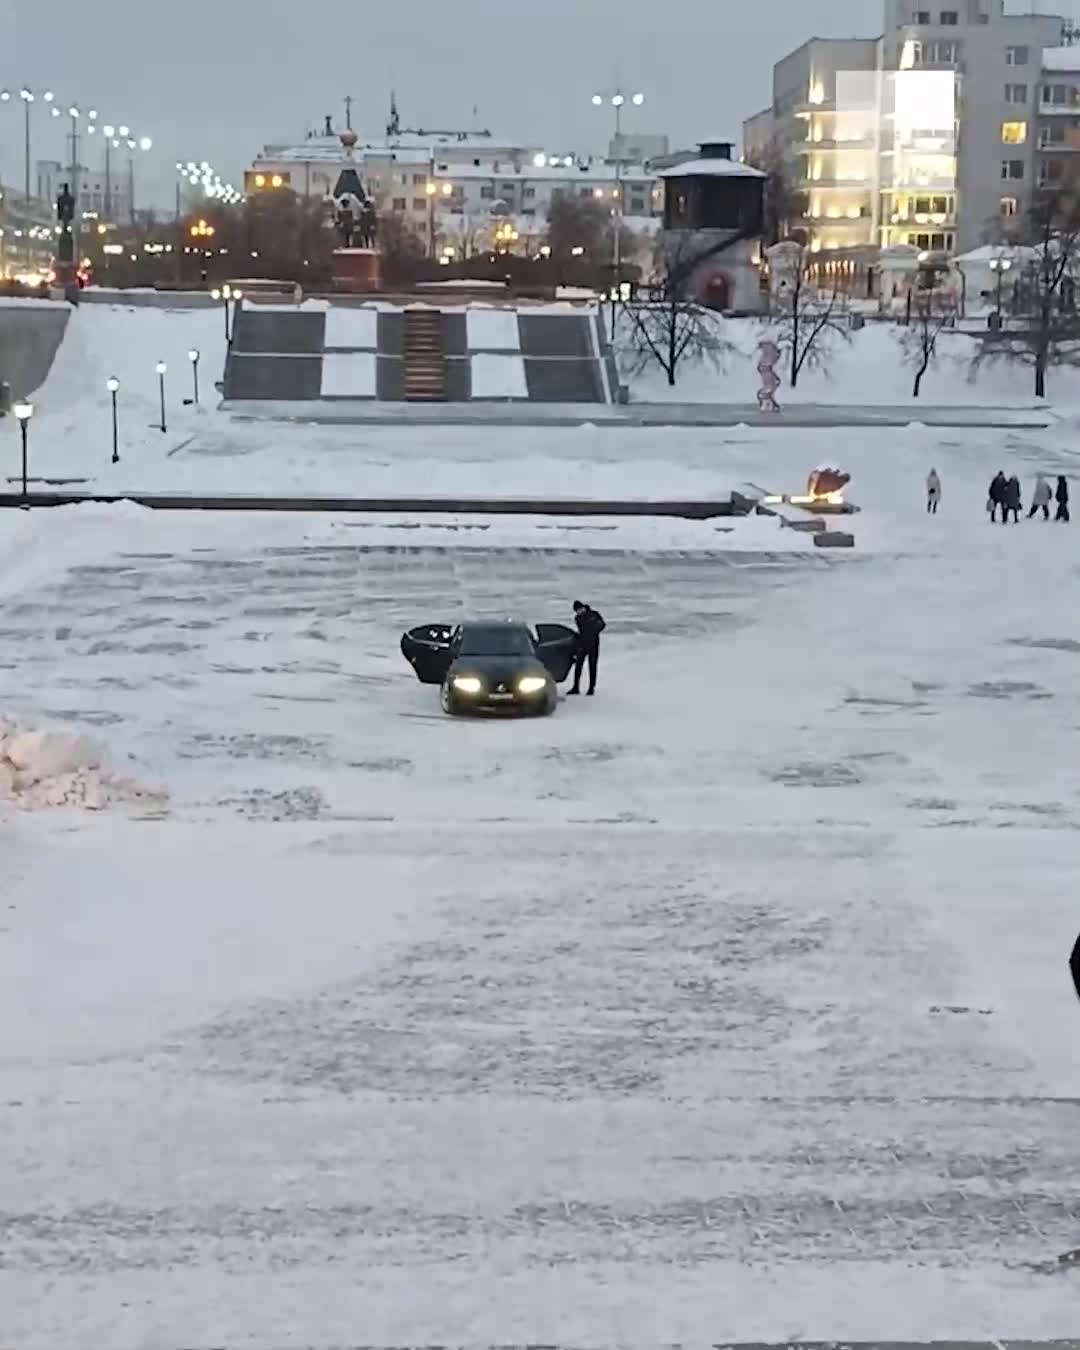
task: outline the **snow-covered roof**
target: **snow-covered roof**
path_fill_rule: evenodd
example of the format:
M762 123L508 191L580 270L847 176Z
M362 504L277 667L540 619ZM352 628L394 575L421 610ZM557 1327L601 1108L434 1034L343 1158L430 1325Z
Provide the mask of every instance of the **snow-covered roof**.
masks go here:
M767 174L748 165L729 159L716 157L696 159L659 172L658 177L665 179L692 177L739 177L765 179Z
M1000 258L1007 258L1011 260L1020 260L1037 256L1037 249L1025 246L999 245L988 244L981 246L955 258L956 264L971 263L985 263Z
M1080 74L1080 47L1067 46L1061 47L1044 49L1042 55L1042 68L1047 71L1054 72L1071 72Z
M440 166L435 177L464 180L497 180L531 182L578 182L586 185L593 182L616 182L616 165L599 161L589 163L575 163L569 166L548 164L537 166L530 162L515 167L512 163L494 162L478 165L449 165L444 171ZM619 176L625 184L637 181L654 182L657 176L640 165L623 164Z

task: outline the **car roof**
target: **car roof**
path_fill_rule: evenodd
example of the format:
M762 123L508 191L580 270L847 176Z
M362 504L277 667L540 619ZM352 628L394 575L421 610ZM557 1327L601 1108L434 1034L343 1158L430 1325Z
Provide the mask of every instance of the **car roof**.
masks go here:
M489 634L518 631L528 634L530 630L526 623L515 621L496 622L488 621L462 623L460 631L467 632L471 635L482 634Z

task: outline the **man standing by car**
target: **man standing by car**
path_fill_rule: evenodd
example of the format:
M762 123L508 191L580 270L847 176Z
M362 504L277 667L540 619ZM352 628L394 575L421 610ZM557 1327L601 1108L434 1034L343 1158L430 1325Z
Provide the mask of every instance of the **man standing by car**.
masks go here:
M599 612L580 601L574 601L573 606L576 626L579 634L575 666L574 682L569 694L579 694L581 677L587 661L589 672L589 685L587 693L590 697L595 694L600 641L600 636L606 627L605 621Z

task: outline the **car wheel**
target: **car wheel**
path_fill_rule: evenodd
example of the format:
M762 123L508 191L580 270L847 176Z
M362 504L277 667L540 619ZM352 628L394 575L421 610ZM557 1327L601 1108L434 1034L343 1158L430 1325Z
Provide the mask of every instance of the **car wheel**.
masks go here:
M452 716L456 715L458 710L454 699L448 685L444 683L441 689L440 699L443 712L447 715Z

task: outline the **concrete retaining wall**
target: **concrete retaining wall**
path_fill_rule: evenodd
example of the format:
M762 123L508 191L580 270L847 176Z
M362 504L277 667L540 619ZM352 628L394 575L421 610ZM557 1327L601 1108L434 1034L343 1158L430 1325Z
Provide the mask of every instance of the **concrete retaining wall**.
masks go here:
M364 316L354 308L332 306L327 310L275 307L245 302L237 315L225 380L225 403L239 405L246 402L363 401L400 402L404 396L403 344L404 310L381 308ZM608 337L594 310L580 310L478 306L474 310L440 311L447 375L447 402L602 404L614 402L618 379Z
M71 312L69 306L41 301L29 301L23 304L0 305L0 381L10 384L13 399L31 395L45 382L65 333Z

